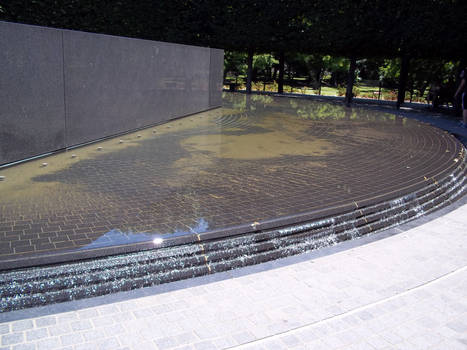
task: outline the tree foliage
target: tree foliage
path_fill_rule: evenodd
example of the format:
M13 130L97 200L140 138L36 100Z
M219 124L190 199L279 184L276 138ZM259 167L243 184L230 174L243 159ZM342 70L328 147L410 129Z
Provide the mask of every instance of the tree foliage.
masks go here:
M467 22L464 17L467 12L467 2L463 0L396 0L392 1L374 0L267 0L244 1L240 0L175 0L167 1L141 0L137 1L79 0L60 1L56 0L0 0L0 19L18 22L151 39L203 45L241 51L252 49L256 52L299 52L311 54L325 54L362 57L396 57L405 54L415 57L439 57L460 59L466 43Z

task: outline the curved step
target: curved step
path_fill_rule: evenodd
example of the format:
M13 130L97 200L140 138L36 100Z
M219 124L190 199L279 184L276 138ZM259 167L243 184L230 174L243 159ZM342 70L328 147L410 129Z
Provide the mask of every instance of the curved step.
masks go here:
M447 205L464 195L466 191L467 176L466 158L465 154L452 173L437 181L427 181L427 185L412 193L386 201L311 221L265 230L260 230L241 235L207 239L199 242L107 257L91 260L11 271L0 274L0 312L101 295L169 282L199 276L263 262L296 254L334 244L349 239L354 239L366 234L379 231L408 221Z

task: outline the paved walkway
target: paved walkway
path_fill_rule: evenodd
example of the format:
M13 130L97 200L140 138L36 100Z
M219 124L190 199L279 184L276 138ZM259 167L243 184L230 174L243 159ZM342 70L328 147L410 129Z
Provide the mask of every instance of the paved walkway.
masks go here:
M450 208L395 229L306 254L229 272L103 297L8 313L0 315L1 349L113 349L290 349L467 349L467 198L464 197L454 210Z

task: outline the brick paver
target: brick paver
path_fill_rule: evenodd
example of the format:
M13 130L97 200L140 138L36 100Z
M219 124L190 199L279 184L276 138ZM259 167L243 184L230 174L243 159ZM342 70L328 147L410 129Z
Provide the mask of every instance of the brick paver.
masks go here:
M331 248L229 272L173 283L173 291L167 291L168 285L146 288L144 297L133 298L139 291L125 293L127 300L73 311L77 302L70 303L70 311L38 317L0 323L0 345L6 349L192 349L419 349L466 349L467 343L467 204L464 197L464 205L440 217L410 229L402 228L398 234L327 255ZM0 319L28 313L24 310L0 315ZM345 242L349 246L356 242Z
M222 228L301 213L378 196L433 179L460 159L461 145L454 137L438 129L384 112L359 108L347 109L337 104L261 96L228 95L225 100L224 108L196 115L135 133L43 159L0 170L1 175L6 177L0 184L0 261L45 253L73 251L152 240L153 234L161 234L167 237Z

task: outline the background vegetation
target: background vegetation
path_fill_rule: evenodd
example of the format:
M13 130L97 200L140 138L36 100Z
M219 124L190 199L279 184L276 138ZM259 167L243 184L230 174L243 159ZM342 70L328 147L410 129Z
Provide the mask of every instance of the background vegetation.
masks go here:
M345 88L349 66L349 59L337 56L321 55L310 55L298 53L285 54L285 64L284 91L289 93L314 94L337 96L345 95ZM414 59L408 75L407 89L405 99L411 102L426 102L431 89L442 88L451 98L455 91L457 73L460 66L460 60L436 59ZM357 60L357 68L355 72L355 85L353 89L354 96L373 99L396 100L400 71L400 60L396 58L388 59L371 58ZM278 65L278 59L273 53L254 55L252 73L252 91L277 91ZM233 84L232 88L239 89L245 89L247 76L247 53L232 51L227 51L225 55L224 87L228 89Z
M381 82L381 96L389 98L405 97L415 99L424 98L430 85L454 85L460 68L467 62L465 56L467 25L467 1L463 0L262 0L140 0L136 1L110 0L0 0L0 19L9 21L134 37L222 48L226 50L225 79L245 85L246 89L299 91L329 94L345 94L350 101L353 92L361 96L374 96ZM357 81L357 90L352 86Z

